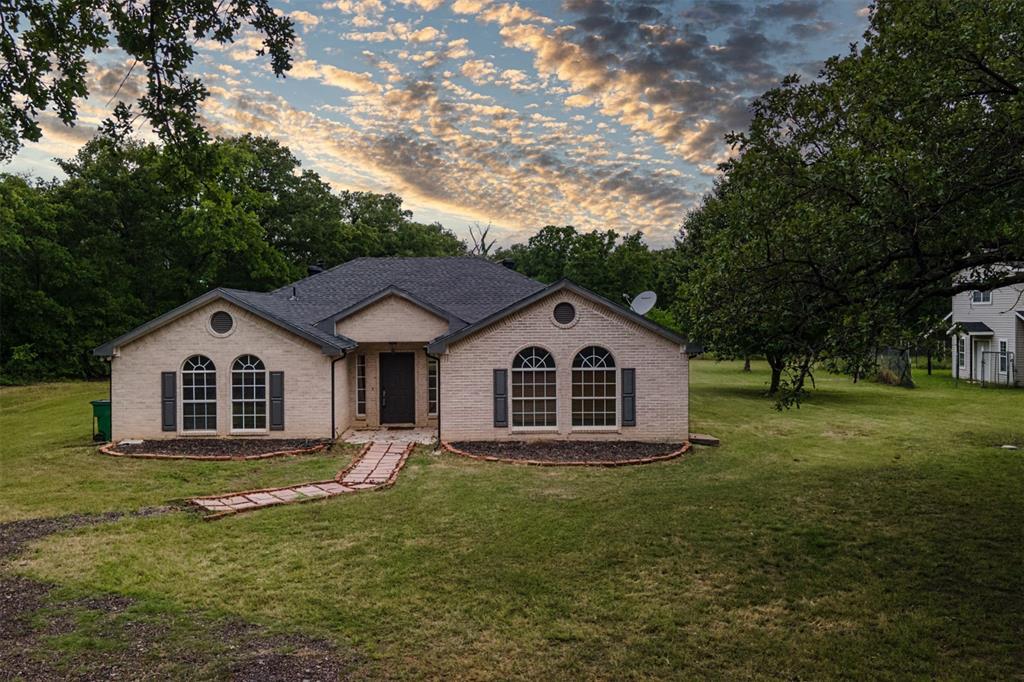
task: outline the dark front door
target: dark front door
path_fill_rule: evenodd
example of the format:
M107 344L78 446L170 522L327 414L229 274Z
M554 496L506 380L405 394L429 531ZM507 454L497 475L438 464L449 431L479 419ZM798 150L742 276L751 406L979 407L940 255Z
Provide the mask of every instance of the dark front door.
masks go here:
M415 423L414 373L414 353L381 353L379 357L380 367L380 423Z

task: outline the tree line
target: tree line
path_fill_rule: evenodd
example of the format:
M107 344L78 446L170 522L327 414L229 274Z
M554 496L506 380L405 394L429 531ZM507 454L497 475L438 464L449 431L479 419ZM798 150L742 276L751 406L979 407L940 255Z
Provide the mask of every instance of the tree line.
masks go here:
M877 0L861 45L828 60L818 78L806 83L792 76L753 102L750 127L727 136L733 152L701 205L685 215L674 246L653 251L640 235L549 224L522 243L479 255L514 261L519 271L546 282L568 277L618 303L647 288L660 296L653 318L704 343L720 357L765 356L773 370L769 390L784 405L798 401L820 366L859 377L871 373L881 348L912 346L939 327L953 294L1024 282L1024 14L1015 0ZM251 137L212 141L183 123L203 94L193 87L186 98L162 97L140 103L164 141L161 147L132 141L124 110L72 159L60 162L67 178L47 183L0 175L0 245L5 255L0 276L0 370L4 381L96 375L102 371L87 349L216 285L266 290L303 275L309 264L331 265L362 255L453 255L467 253L467 245L442 226L415 223L397 195L332 191L313 170L303 170L288 150L269 140ZM52 99L64 120L74 120L74 102L84 91L69 66L70 81L47 81L15 60L0 72L26 98L15 127L0 130L7 152L39 134L33 119ZM287 70L288 25L273 23L262 26L275 46L273 69ZM267 3L227 3L235 14L216 37L227 41L242 12L258 24ZM24 44L41 58L61 53L72 67L81 55L42 39ZM60 17L41 17L30 30L60 31ZM196 5L210 23L220 7L204 1ZM160 33L160 22L125 29ZM170 88L184 83L184 59ZM189 38L175 33L170 47ZM486 235L472 234L478 248Z
M466 245L442 225L415 223L397 195L362 192L333 192L314 170L303 169L290 150L269 139L249 136L212 142L182 154L156 145L100 136L85 145L73 158L57 161L67 177L47 182L0 173L0 250L5 254L0 272L0 340L0 370L4 382L99 376L105 371L103 363L91 357L90 349L214 287L269 290L305 276L309 265L331 265L362 256L441 256L465 254Z

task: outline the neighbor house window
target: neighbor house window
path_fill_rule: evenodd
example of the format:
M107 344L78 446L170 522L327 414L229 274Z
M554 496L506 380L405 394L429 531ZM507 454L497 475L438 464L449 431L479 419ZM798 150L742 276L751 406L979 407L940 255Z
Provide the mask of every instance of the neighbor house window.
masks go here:
M1008 372L1008 341L1000 339L998 343L999 359L998 358L999 373L1004 374Z
M972 291L972 303L977 304L991 304L991 291Z
M356 358L356 415L362 417L366 415L366 358L365 354L359 354Z
M427 362L428 376L428 415L433 416L437 415L438 411L438 360L435 358L428 358Z
M965 354L966 340L964 337L957 337L957 363L960 368L966 368L966 352Z
M591 346L580 351L574 358L572 372L572 426L577 427L600 427L615 426L617 422L616 376L615 363L610 353L601 347Z
M267 426L266 419L266 370L264 364L258 357L251 355L244 355L236 359L232 368L232 430L265 430Z
M554 359L549 352L539 347L529 347L520 352L515 358L512 365L512 390L511 394L512 412L512 426L524 428L539 427L555 427L557 423L556 390L556 376Z
M184 431L216 431L216 418L217 406L215 365L209 358L196 354L185 361L182 372L182 427Z

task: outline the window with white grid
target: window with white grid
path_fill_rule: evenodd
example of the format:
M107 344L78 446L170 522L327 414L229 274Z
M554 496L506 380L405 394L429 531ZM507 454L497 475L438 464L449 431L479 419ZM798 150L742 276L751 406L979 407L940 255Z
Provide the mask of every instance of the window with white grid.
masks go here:
M196 355L187 359L183 365L182 374L182 427L184 431L215 431L217 406L216 387L216 375L214 363L208 357Z
M513 427L527 428L534 427L555 427L557 423L556 383L555 362L549 352L539 347L530 347L520 352L515 358L512 365L511 407Z
M356 360L356 415L362 417L366 415L366 358L365 354L358 354Z
M616 370L614 360L608 351L595 345L581 350L574 358L572 372L572 426L577 427L602 427L615 426L617 422Z
M428 358L428 415L433 416L437 415L438 411L438 360L435 358Z
M267 426L266 419L267 412L266 389L266 372L264 364L258 357L251 355L244 355L236 359L232 368L232 429L237 430L265 430Z

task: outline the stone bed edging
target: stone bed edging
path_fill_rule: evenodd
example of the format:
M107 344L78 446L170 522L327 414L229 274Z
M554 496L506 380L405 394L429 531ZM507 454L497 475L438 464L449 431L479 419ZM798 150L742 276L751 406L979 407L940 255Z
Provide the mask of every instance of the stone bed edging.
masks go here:
M484 455L467 452L454 447L447 441L442 440L441 445L443 449L453 454L480 461L497 462L533 466L575 466L614 467L646 464L669 460L680 457L691 449L691 443L687 440L679 449L666 454L626 460L610 461L569 461L525 460L499 457L492 455Z
M341 483L345 475L356 466L373 444L372 440L366 443L354 458L351 463L332 478L327 480L300 483L291 485L232 492L231 496L242 496L250 494L271 492L284 489L324 483ZM327 499L337 495L305 497L288 502L269 503L260 506L250 507L243 509L218 512L202 516L202 520L210 521L271 506L279 506L287 504L295 504ZM408 442L394 470L386 481L365 490L374 491L390 488L395 484L398 474L404 466L415 445ZM190 503L195 504L197 500L216 499L223 498L225 493L188 498Z
M283 450L266 453L247 455L212 455L208 456L194 455L174 455L151 453L131 453L119 452L115 450L116 444L111 442L99 447L98 451L103 454L115 457L135 458L140 459L210 461L235 461L258 460L281 456L307 454L321 451L328 448L332 443L323 443L306 448Z

